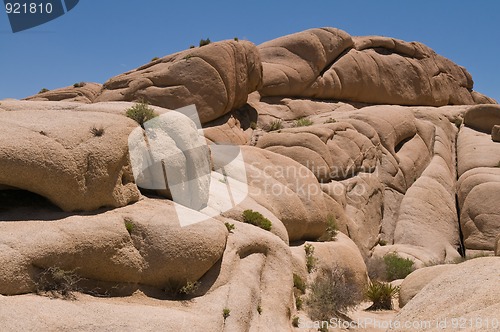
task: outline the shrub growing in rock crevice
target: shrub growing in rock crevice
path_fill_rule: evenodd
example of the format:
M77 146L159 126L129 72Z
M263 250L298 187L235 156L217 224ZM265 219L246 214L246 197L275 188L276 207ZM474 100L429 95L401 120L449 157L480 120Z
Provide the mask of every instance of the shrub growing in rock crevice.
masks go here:
M126 116L132 119L138 123L143 129L144 127L144 123L152 119L158 115L149 105L148 103L144 101L140 101L130 108L126 110Z
M77 283L82 279L73 271L67 271L55 266L44 269L38 276L36 283L37 293L43 295L48 295L51 297L73 300L75 299L74 292L78 291Z

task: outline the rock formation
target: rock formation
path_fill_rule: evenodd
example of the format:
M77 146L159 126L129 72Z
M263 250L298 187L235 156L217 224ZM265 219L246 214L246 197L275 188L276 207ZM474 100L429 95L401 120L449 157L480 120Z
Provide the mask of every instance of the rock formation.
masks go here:
M500 239L500 108L493 100L473 90L473 80L468 71L421 44L384 37L354 37L336 28L311 29L257 45L246 41L223 41L165 56L101 84L85 83L37 94L22 101L4 100L0 102L0 315L5 329L112 329L118 326L141 329L252 331L291 331L293 317L300 313L294 275L312 284L321 269L340 268L350 271L360 289L368 284L367 266L391 252L412 260L416 268L455 261L463 256L499 255ZM417 270L402 283L400 320L466 316L487 318L498 311L498 258L482 258L455 266L445 265ZM70 303L23 294L40 291L41 277L53 268L78 274L80 295ZM136 102L148 102L159 117L140 126L124 114ZM195 104L203 130L187 117L171 110ZM245 210L252 210L270 225L267 231L247 222ZM234 156L217 155L223 146L233 146ZM53 309L60 313L61 319L44 319ZM478 309L471 314L457 299ZM185 224L185 213L193 218L193 224ZM228 161L242 156L238 167ZM87 294L107 295L110 299L101 299ZM158 177L165 187L153 186ZM191 301L179 302L180 293Z

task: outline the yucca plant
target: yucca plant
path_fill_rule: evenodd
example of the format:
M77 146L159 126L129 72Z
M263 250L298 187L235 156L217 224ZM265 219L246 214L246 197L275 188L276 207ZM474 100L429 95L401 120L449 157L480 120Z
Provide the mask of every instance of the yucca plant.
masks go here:
M399 287L393 285L389 283L379 282L375 281L370 283L366 291L366 297L374 303L366 310L393 310L392 300L399 292Z

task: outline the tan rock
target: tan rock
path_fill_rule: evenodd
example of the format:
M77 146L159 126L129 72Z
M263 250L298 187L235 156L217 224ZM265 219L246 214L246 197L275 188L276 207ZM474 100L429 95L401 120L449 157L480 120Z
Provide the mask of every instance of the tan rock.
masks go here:
M465 125L475 130L490 134L493 128L496 125L500 125L500 105L477 105L479 106L471 107L465 114L464 121Z
M413 272L405 278L400 287L399 296L399 307L402 308L413 298L426 286L433 280L437 277L442 274L450 271L456 267L456 265L448 264L446 265L439 265L421 268Z
M214 143L219 144L247 145L248 139L244 132L241 128L239 121L232 116L226 123L218 126L211 127L205 128L203 130L205 138Z
M75 83L75 86L70 86L53 90L52 90L28 97L26 100L37 101L63 101L85 103L93 103L97 97L101 92L102 84L81 82L82 83Z
M33 110L4 112L0 113L1 138L2 144L0 151L0 183L8 186L30 191L42 195L65 211L86 210L93 210L103 207L120 207L138 200L139 192L134 182L128 157L127 138L136 125L133 121L124 117L101 113L83 113L67 110L37 110L38 103L29 102ZM91 131L103 129L102 136Z
M259 90L262 96L302 97L308 98L344 100L381 104L418 105L440 106L450 104L474 104L478 102L494 103L494 101L471 91L473 86L471 75L462 67L439 55L423 44L415 42L410 43L386 37L352 37L343 31L331 28L308 30L276 39L259 45L264 71L264 86Z
M451 325L454 319L465 322L472 322L466 326L466 331L497 331L497 326L487 326L483 323L497 320L500 309L500 300L498 296L500 292L500 280L498 274L500 267L500 258L496 257L473 259L459 265L450 271L444 272L434 279L409 302L405 305L394 319L395 325L388 331L408 331L413 329L405 328L405 322L429 322L424 331L442 331L443 327L436 324L446 320L446 330L457 330ZM478 324L474 322L482 322L483 324Z
M172 281L196 281L220 259L225 248L227 231L222 223L207 217L206 221L186 227L181 227L172 202L144 199L136 204L91 216L68 216L60 212L53 214L47 221L47 213L43 211L32 216L32 221L0 223L0 246L4 249L0 255L0 263L5 267L0 273L0 294L9 295L20 294L34 291L36 287L37 273L51 267L57 267L66 271L75 271L80 277L90 279L94 284L102 281L131 286L146 285L161 289L165 287ZM131 224L127 232L125 221Z
M495 142L500 142L500 125L496 125L494 126L493 127L491 133L492 140Z
M105 83L101 94L95 101L133 101L143 98L153 105L169 109L175 109L193 104L196 105L202 123L206 123L246 104L248 94L258 89L261 83L262 73L262 68L258 51L252 43L245 41L226 41L214 43L198 48L186 50L157 60L129 72L110 79Z
M246 168L246 178L249 188L249 196L261 205L273 213L276 217L282 221L286 228L291 242L302 239L317 239L325 232L329 210L325 203L323 193L317 180L310 170L289 158L269 151L247 146L241 146ZM236 179L241 175L228 169L227 175Z

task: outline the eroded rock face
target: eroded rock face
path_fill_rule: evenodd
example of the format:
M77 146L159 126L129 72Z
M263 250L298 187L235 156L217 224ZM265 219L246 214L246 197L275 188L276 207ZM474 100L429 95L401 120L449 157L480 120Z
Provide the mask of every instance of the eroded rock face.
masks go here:
M458 202L461 209L460 221L464 238L465 249L494 251L496 238L500 235L500 208L498 204L498 199L500 192L500 144L493 141L490 133L494 130L494 126L500 119L500 108L493 106L486 106L480 105L467 111L464 121L465 125L460 131L458 138L458 173L460 177L458 184Z
M33 192L45 197L65 211L85 210L93 210L103 207L119 207L139 200L139 192L133 178L126 144L128 135L136 126L133 121L122 116L100 113L84 113L61 109L57 110L37 110L37 103L32 103L30 111L25 110L0 112L1 141L0 152L0 184Z
M102 88L102 84L96 83L91 83L81 82L79 83L75 83L74 86L70 86L40 93L36 95L26 98L26 100L37 101L65 101L72 102L89 103L93 103L97 97L101 92Z
M206 221L187 227L181 227L172 203L147 200L143 200L136 204L93 216L74 216L66 217L62 214L54 221L1 222L0 242L3 249L0 258L3 268L0 274L0 293L7 295L20 294L36 290L37 273L51 267L57 267L65 271L75 271L80 277L98 281L111 282L117 284L127 283L152 286L161 289L167 287L169 282L197 281L219 260L225 247L227 231L223 224L207 217ZM132 225L126 227L126 222Z
M262 69L259 52L252 43L245 41L228 41L209 44L199 48L186 50L154 61L137 69L110 79L104 84L102 93L95 101L132 101L143 99L154 105L169 109L175 109L193 104L196 105L202 123L208 122L244 105L247 100L248 94L256 90L260 87L262 76Z
M452 318L458 318L473 322L479 321L484 322L498 319L498 313L500 309L500 300L498 296L500 289L500 280L498 274L500 267L500 258L496 257L474 259L461 264L449 271L444 272L434 279L411 300L404 307L394 319L400 322L403 327L405 322L433 322L434 324L425 328L426 331L442 331L442 326L437 326L435 322L447 320L449 325ZM498 329L479 325L472 324L467 326L468 331L493 331ZM393 328L389 331L405 331L407 329Z
M342 30L330 28L309 30L282 37L259 45L264 71L264 83L260 93L264 96L299 97L344 100L381 104L418 105L440 106L450 104L463 104L492 103L491 99L471 91L473 83L471 76L464 68L437 54L425 45L415 42L410 43L388 37L352 37Z

